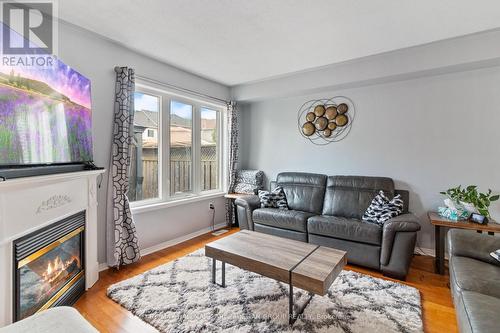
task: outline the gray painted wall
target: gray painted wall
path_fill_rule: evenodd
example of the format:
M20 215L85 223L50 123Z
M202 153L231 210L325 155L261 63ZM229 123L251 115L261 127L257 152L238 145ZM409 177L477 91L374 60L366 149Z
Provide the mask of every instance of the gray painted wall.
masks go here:
M235 100L242 101L251 101L290 96L307 93L314 93L321 89L336 90L398 81L428 76L489 67L500 65L500 29L492 30L411 47L383 53L281 76L270 79L239 85L232 87L232 95Z
M481 69L341 90L324 89L317 93L285 98L272 98L243 105L241 115L241 158L243 167L262 169L271 180L281 171L303 171L329 174L388 176L394 179L398 188L407 189L411 191L410 208L421 219L422 229L418 242L421 247L433 248L433 230L426 218L426 212L437 208L443 201L438 192L458 184L478 184L483 191L490 187L495 191L500 192L500 130L500 96L499 92L500 66ZM325 146L313 145L299 134L297 127L297 110L305 101L316 98L332 97L336 95L344 95L350 97L356 105L356 118L349 136L343 141ZM496 203L491 211L495 218L500 221L500 204ZM278 82L286 86L286 77Z
M229 99L229 88L219 84L180 70L139 54L95 34L61 22L59 30L59 56L61 60L90 79L92 84L93 137L94 141L94 158L97 165L108 168L111 145L114 96L114 67L118 65L134 67L138 75L197 91L224 99ZM224 202L222 198L179 206L134 215L136 222L140 243L142 249L150 247L199 230L210 226L211 221L211 213L208 207L208 202L213 201L216 206L216 221L220 222L224 221ZM99 251L99 262L104 263L106 259L105 252L105 226L107 186L107 172L98 193Z

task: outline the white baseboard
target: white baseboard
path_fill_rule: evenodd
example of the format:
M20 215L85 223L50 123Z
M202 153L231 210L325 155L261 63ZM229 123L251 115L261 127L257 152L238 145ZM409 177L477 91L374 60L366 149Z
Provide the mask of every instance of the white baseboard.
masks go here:
M100 272L108 269L110 267L106 264L108 263L100 263L98 267L99 271Z
M141 257L178 244L207 233L211 231L211 227L207 227L197 231L177 238L172 240L167 241L145 249L140 250ZM435 253L434 249L420 247L416 246L414 253L416 254L434 257ZM99 266L99 272L105 270L109 268L106 263L100 263ZM215 224L215 230L226 227L225 222ZM447 254L445 254L445 258L448 258Z
M172 240L167 241L145 249L140 250L141 256L144 256L150 254L178 244L191 239L202 235L212 231L212 227L207 227L192 233L177 238ZM214 225L216 230L222 228L226 226L225 222Z
M414 252L415 254L428 256L435 257L435 250L433 249L428 248L416 247ZM445 250L445 259L449 259L448 254Z
M435 252L434 249L419 247L418 245L415 249L414 253L420 255L430 256L434 257L435 256Z
M178 244L210 232L212 229L211 227L207 227L202 229L186 235L161 243L145 249L140 250L141 257L150 254ZM227 226L225 222L215 224L215 230L226 227ZM109 268L106 263L100 263L99 266L99 271L103 271Z

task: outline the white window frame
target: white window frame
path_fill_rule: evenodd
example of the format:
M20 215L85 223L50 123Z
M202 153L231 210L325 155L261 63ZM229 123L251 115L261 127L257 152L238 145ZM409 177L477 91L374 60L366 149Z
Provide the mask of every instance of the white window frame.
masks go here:
M198 117L199 125L197 133L198 137L197 143L200 144L196 151L199 151L198 157L199 159L196 164L198 169L196 173L200 180L197 183L199 193L204 194L208 194L219 193L226 188L223 177L224 173L225 175L224 168L223 153L226 146L223 144L225 143L223 135L223 123L222 119L225 112L223 108L218 109L212 106L201 104L197 111L198 111ZM218 188L211 190L201 190L201 109L206 109L217 112L217 117L216 121L217 127L217 143L216 147L217 165L217 180Z
M159 197L155 198L131 202L130 205L133 213L137 213L169 207L223 196L226 192L227 184L226 156L225 152L227 139L226 130L227 108L225 104L219 103L167 89L161 85L147 81L137 80L135 91L160 97L160 104L158 136L158 189ZM192 187L190 192L170 195L170 109L172 100L191 105L193 109L192 140L192 167L191 181ZM218 112L217 122L218 130L217 137L218 189L201 191L201 111L202 107Z
M164 103L163 98L156 91L149 88L145 86L136 86L135 92L138 92L156 97L159 97L158 127L157 142L158 140L158 197L154 198L145 199L137 201L130 202L130 207L132 208L136 206L146 206L160 202L163 195L164 197L163 188L160 184L160 182L163 178L164 172L162 167L164 158L163 151L162 147L164 146L163 134L164 130L162 125L165 117L163 113Z
M167 134L166 140L167 144L164 147L164 153L168 161L166 163L163 167L166 168L166 174L169 174L166 178L167 183L165 188L165 192L168 192L168 196L173 200L180 198L189 197L198 193L195 189L196 180L195 179L195 167L196 169L195 160L195 153L197 141L196 138L197 136L195 123L197 122L196 117L195 105L188 98L172 95L166 95L162 97L169 99L168 100L168 111L169 112L165 113L167 120L167 124L164 124ZM192 164L191 173L190 177L192 186L191 187L191 191L187 192L183 192L176 194L170 194L170 132L171 102L175 101L180 103L187 104L192 106L192 123L191 144Z

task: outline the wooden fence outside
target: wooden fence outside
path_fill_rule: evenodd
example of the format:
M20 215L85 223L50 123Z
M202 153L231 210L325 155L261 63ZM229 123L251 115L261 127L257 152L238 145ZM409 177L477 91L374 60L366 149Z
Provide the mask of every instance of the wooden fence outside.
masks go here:
M156 159L148 158L143 158L143 175L144 177L142 189L143 195L143 199L146 199L158 197L158 162Z
M170 161L170 195L177 193L192 191L192 162L185 158L173 157ZM142 195L142 199L148 199L158 197L158 162L156 156L143 156L143 162L142 166L143 172ZM218 186L218 164L214 156L210 159L202 159L201 164L201 190L207 190L216 189ZM132 155L131 166L130 188L128 198L132 201L140 200L136 187L131 184L136 184L136 172L135 151Z

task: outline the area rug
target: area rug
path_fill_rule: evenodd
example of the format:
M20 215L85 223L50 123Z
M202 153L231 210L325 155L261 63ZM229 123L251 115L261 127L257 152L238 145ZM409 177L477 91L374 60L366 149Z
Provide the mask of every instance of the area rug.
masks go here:
M230 265L226 265L226 288L211 284L211 259L204 256L204 250L199 250L186 256L137 276L110 286L107 292L109 297L137 316L162 332L350 332L422 332L422 313L419 291L414 288L401 284L350 271L343 271L337 278L326 296L315 295L301 316L291 328L288 324L288 285L238 268ZM294 296L297 303L303 302L307 297L305 292L295 288ZM217 275L219 279L221 274L219 265Z

